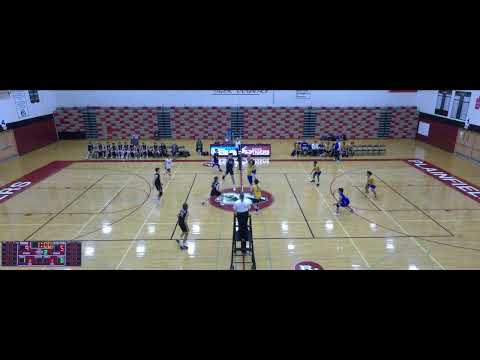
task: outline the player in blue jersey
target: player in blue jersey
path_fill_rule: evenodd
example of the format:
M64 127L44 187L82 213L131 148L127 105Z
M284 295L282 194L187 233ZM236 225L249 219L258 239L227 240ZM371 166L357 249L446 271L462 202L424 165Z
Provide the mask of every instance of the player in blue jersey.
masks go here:
M344 195L344 189L339 187L338 192L340 196L339 201L335 204L336 206L336 215L340 214L339 213L339 208L342 207L349 209L349 210L352 214L354 211L350 206L350 201L348 197Z

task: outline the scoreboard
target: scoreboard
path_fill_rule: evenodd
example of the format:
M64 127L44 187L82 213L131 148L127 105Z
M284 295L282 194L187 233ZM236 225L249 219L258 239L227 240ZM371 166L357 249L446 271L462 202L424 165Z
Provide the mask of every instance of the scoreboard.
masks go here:
M81 242L65 241L46 242L42 241L22 241L20 242L2 242L2 266L47 266L51 267L74 266L81 266Z

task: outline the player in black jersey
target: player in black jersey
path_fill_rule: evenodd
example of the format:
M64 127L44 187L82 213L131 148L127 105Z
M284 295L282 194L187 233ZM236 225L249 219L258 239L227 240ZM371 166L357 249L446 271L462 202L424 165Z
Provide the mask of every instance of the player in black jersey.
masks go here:
M119 143L117 147L117 152L116 157L117 155L117 159L121 159L122 158L123 148L123 144L121 143Z
M208 200L208 199L212 197L216 198L222 194L220 190L220 185L218 176L215 176L213 181L211 185L211 190L209 198L206 199L206 200L202 201L201 205L205 205Z
M134 159L135 155L134 146L135 145L131 144L128 147L128 158L130 159Z
M168 154L166 145L163 143L161 143L160 148L161 157L166 157Z
M176 240L177 244L179 245L181 250L186 250L189 248L186 244L187 239L189 231L188 224L187 226L188 210L188 204L184 203L178 215L178 225L181 229L182 233L181 237L183 237L183 239L179 239ZM182 245L182 240L183 240L183 244Z
M222 176L222 180L224 181L226 176L229 175L231 175L232 182L234 187L233 186L233 191L235 191L235 182L234 171L235 161L232 153L231 152L228 156L226 164L226 169L224 175Z
M94 147L91 141L90 141L87 146L87 159L89 159L93 157L94 155Z
M154 152L153 145L149 145L148 148L148 157L154 158L155 154L154 156Z
M220 172L222 172L222 171L219 164L219 154L217 149L216 149L213 155L212 164L212 168L217 167Z
M102 143L99 143L98 146L98 158L103 158L105 154L104 149L104 147Z
M115 159L117 158L117 147L116 143L112 143L111 152L111 157Z
M124 142L122 156L123 159L127 159L129 156L129 147L127 142Z
M160 177L160 173L159 172L160 168L155 168L155 172L153 182L155 187L158 192L158 199L160 199L163 194L163 189Z
M147 145L144 143L142 143L141 148L141 158L143 159L148 158L148 154Z
M111 146L109 142L107 142L106 147L106 151L105 158L106 158L110 159L111 157Z
M156 158L160 156L159 147L157 143L154 143L153 148L153 157L155 157Z

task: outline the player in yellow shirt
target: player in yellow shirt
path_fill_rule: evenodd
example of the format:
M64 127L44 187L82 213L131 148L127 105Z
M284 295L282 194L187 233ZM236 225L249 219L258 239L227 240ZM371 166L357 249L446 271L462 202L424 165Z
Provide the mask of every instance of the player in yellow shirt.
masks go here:
M314 183L316 178L316 185L318 188L319 184L319 181L321 173L320 166L319 166L317 161L314 161L313 169L311 173L312 177L312 178L311 182Z
M255 209L257 213L259 209L258 207L258 203L261 202L261 197L262 193L260 188L258 184L259 184L259 180L255 178L254 183L254 184L252 188L252 191L254 195L254 200L253 198L252 202L255 208Z
M366 194L368 194L370 189L373 192L375 199L377 198L375 180L372 175L373 175L371 171L367 171L367 183L365 187Z

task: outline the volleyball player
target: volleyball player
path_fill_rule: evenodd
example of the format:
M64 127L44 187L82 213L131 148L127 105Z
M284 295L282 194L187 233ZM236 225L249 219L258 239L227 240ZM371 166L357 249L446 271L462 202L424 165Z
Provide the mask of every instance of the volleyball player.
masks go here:
M316 178L316 186L319 187L319 182L321 173L320 166L319 166L317 161L314 161L312 172L311 171L312 178L311 182L314 183Z
M234 187L233 186L233 191L237 190L236 189L235 186L234 169L235 161L232 153L229 153L226 164L226 169L224 174L222 177L222 181L224 181L226 176L229 175L231 175L232 182Z
M367 182L365 188L366 194L370 193L369 192L370 189L374 195L375 199L377 199L376 189L375 180L372 175L373 175L371 171L367 171Z
M141 158L143 159L148 158L148 154L147 145L144 143L142 143L141 148Z
M155 172L153 182L155 187L158 192L158 199L159 201L161 197L163 194L163 189L160 177L160 172L159 174L160 168L155 168Z
M110 159L111 157L111 146L109 142L107 142L106 145L106 150L105 159L108 159L106 158Z
M258 212L259 208L257 204L261 202L261 190L258 184L259 184L259 180L255 178L254 183L252 190L254 195L254 199L252 201L254 207L256 212Z
M354 211L350 206L350 202L349 198L345 196L343 187L338 189L338 190L340 197L339 201L335 204L336 206L336 215L339 215L339 208L342 207L349 209L349 210L352 214Z
M154 155L153 156L157 158L161 157L160 156L160 149L158 143L154 143L153 148Z
M123 157L123 144L120 142L119 141L117 148L117 159L122 159Z
M177 244L179 245L181 250L186 250L189 248L186 244L187 239L189 231L188 224L187 226L188 210L188 204L184 203L178 215L178 224L182 232L181 237L181 239L176 239ZM183 239L183 243L182 245L182 241Z
M92 142L90 141L87 146L87 159L89 159L93 157L94 155L94 147Z
M115 142L113 144L112 142L111 153L111 157L117 159L117 146Z
M213 181L211 185L211 190L209 198L213 197L217 197L221 195L220 187L220 183L218 180L218 176L215 176ZM202 200L202 205L205 205L208 199L203 201Z
M256 174L256 170L255 161L252 159L250 159L247 166L247 179L250 185L250 191L252 190L253 182Z
M103 158L104 156L104 148L102 143L98 143L97 148L98 158Z
M213 155L213 159L212 162L213 162L212 166L214 169L216 166L221 173L222 171L219 164L219 154L218 149L215 149L215 151Z
M169 175L170 178L171 176L171 171L173 164L173 162L170 156L168 156L164 163L165 173Z

